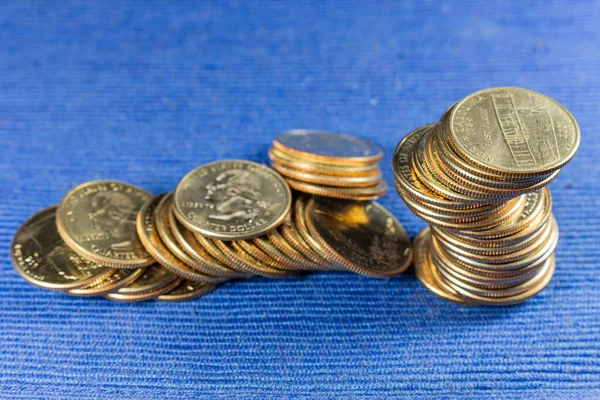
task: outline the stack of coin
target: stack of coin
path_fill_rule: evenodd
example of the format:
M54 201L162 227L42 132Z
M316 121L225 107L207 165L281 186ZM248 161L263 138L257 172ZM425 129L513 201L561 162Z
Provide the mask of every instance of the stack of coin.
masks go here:
M320 131L303 130L291 130L278 135L273 141L269 154L272 168L279 172L293 189L303 192L323 196L343 199L370 200L383 196L387 191L387 186L380 173L379 162L382 157L382 150L372 143L349 135Z
M431 225L414 239L416 275L426 287L445 299L463 304L505 305L520 302L534 295L544 288L551 278L555 267L554 252L558 239L558 229L551 212L551 195L545 187L574 155L579 145L579 129L575 120L567 110L553 100L536 92L517 88L493 88L477 92L456 103L448 109L438 123L421 127L407 135L397 147L393 157L396 190L412 211Z
M215 162L198 167L183 178L173 193L154 196L132 185L114 181L95 181L82 184L70 190L59 204L35 214L19 228L12 242L13 266L24 279L37 286L79 296L100 296L119 301L140 301L144 300L179 301L195 298L208 292L224 281L259 276L282 279L298 271L346 270L372 277L389 277L404 271L412 260L412 248L408 237L399 222L380 205L372 201L342 200L299 195L294 198L285 180L271 168L248 161L231 160Z

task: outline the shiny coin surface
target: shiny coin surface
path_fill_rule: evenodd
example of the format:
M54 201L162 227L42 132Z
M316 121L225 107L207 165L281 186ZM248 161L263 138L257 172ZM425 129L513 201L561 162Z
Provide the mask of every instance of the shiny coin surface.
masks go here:
M67 246L58 233L55 221L57 206L52 206L37 213L24 222L15 234L11 246L11 256L14 267L18 274L31 284L46 289L62 291L85 286L101 280L115 271L111 268L102 266L82 258Z
M160 238L155 225L155 214L157 207L164 195L163 193L152 198L145 204L142 207L137 218L137 229L141 241L152 257L166 269L183 278L196 281L210 283L222 282L224 278L212 276L193 269L184 263L171 253Z
M314 184L305 182L290 178L287 178L287 181L292 188L299 191L325 197L329 197L341 199L364 200L374 200L386 194L388 189L384 181L380 181L375 186L354 188L348 188Z
M113 181L92 181L77 186L66 193L59 205L56 214L56 222L59 234L69 247L83 257L106 266L122 268L138 268L152 264L154 260L139 241L135 226L135 219L140 208L152 196L143 190L129 184Z
M186 280L185 280L169 292L164 294L159 295L156 299L159 301L171 302L186 301L198 298L210 292L216 288L215 284L202 283Z
M434 268L429 256L430 236L429 227L426 227L415 237L413 245L414 251L414 263L415 273L420 282L433 293L446 300L462 305L469 305L466 301L458 295L456 291L448 289L441 284L439 276L437 272Z
M271 167L285 177L305 182L332 186L353 188L374 186L378 184L382 179L381 175L361 176L335 176L327 175L311 172L298 171L292 168L287 167L276 162L272 162Z
M336 165L344 165L376 162L381 159L383 154L380 148L372 143L349 135L321 131L307 130L292 130L281 134L276 137L273 142L273 146L284 153L303 159L326 163Z
M269 157L272 162L294 169L294 170L332 176L349 176L353 177L362 176L371 176L380 174L378 162L370 164L366 164L342 166L311 162L288 155L275 148L271 148L269 151Z
M180 281L180 277L163 268L160 264L152 264L146 268L142 275L132 283L117 290L111 294L130 295L139 295L157 291L172 284L173 282ZM110 297L110 293L109 295L106 297Z
M561 167L573 157L579 145L580 137L578 125L572 115L563 107L551 98L530 90L519 88L500 87L487 89L471 94L456 104L449 116L449 134L450 142L461 156L480 167L501 173L526 174L544 173Z
M101 296L117 290L122 287L129 285L141 276L145 270L145 267L133 270L131 269L117 269L110 275L100 281L87 286L68 290L67 293L78 296Z
M330 259L352 271L365 275L375 277L388 277L396 275L407 269L412 261L412 248L409 238L400 223L383 207L375 202L338 201L326 198L312 197L306 205L306 221L310 232L325 250Z
M197 168L184 177L177 187L174 195L173 208L175 215L186 228L210 238L224 240L238 240L259 236L279 225L288 213L291 206L291 192L285 180L277 173L268 167L250 161L230 160L210 163Z

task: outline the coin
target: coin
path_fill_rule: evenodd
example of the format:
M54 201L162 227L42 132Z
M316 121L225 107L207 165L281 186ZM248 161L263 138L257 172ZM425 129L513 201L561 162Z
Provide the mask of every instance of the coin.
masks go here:
M204 271L208 274L230 278L246 278L248 275L229 268L221 263L209 254L205 248L200 245L193 233L185 229L176 218L171 210L169 217L169 224L173 235L183 250L191 256L196 262L204 267L204 269L197 268L202 272Z
M14 268L21 277L33 285L46 289L62 291L85 286L101 280L114 272L114 269L94 263L80 257L64 243L57 230L55 220L57 206L52 206L35 214L25 221L15 234L11 244L11 256Z
M169 218L172 214L171 202L172 196L170 193L162 197L154 213L154 225L161 240L167 249L177 258L189 267L203 274L216 278L216 276L222 276L224 275L215 274L212 263L199 262L184 250L175 237L171 228Z
M271 167L285 177L304 182L330 186L356 188L373 186L378 184L382 179L380 174L368 176L335 176L319 174L319 173L299 171L287 167L276 162L272 162Z
M330 197L342 199L367 200L371 200L379 198L387 193L387 184L383 181L379 181L377 185L369 187L351 188L344 188L332 186L312 184L296 180L297 179L287 178L288 184L294 189L303 192L325 197Z
M330 262L313 250L298 231L295 223L291 216L292 212L286 218L282 224L277 230L269 232L268 236L274 244L278 244L281 251L287 254L291 257L294 257L294 252L288 249L285 245L289 245L295 251L300 254L306 259L312 262L316 270L317 269L334 269Z
M146 268L144 274L131 284L121 288L114 292L106 294L105 297L112 300L127 302L136 302L150 300L156 298L162 294L168 293L180 285L183 279L163 268L159 265L155 264Z
M157 291L165 287L169 286L174 282L180 282L181 280L177 275L162 267L160 264L156 263L146 267L142 275L132 283L118 289L112 293L107 295L109 298L111 294L130 295L140 295Z
M420 282L433 293L446 300L462 305L470 305L467 301L462 298L453 290L447 290L444 286L440 284L440 279L430 260L429 256L430 234L429 227L426 227L416 236L413 242L414 256L414 261L415 273Z
M548 172L560 168L573 157L578 147L580 138L577 122L567 110L551 98L527 89L502 87L486 89L472 94L457 103L450 114L448 132L449 142L460 155L477 166L497 173L516 174L532 174Z
M122 287L130 284L140 277L145 272L145 267L141 268L135 269L115 269L113 273L100 281L84 287L71 289L66 292L66 293L78 296L100 296L117 290Z
M92 181L77 186L67 192L58 206L56 214L56 222L59 234L66 244L79 255L92 261L107 266L134 269L152 264L154 260L144 248L138 238L135 227L135 219L140 208L150 197L148 193L137 187L124 183L113 181Z
M192 300L210 292L216 288L216 284L201 283L188 280L185 280L175 288L166 294L162 294L157 297L158 301L172 302Z
M152 256L159 263L166 269L183 278L200 282L211 283L221 282L223 278L205 274L193 269L181 261L169 251L160 238L155 225L155 212L158 205L164 194L153 197L143 205L137 217L136 226L141 241L146 249Z
M349 135L322 131L306 130L293 130L282 133L273 140L273 146L286 154L306 160L310 160L335 165L362 164L374 163L381 159L383 154L380 148L372 143Z
M259 236L276 227L281 223L291 206L291 191L282 177L270 168L250 161L230 160L210 163L197 168L185 176L176 188L173 201L173 209L176 216L185 227L195 232L214 239L227 240L246 239Z
M262 261L254 257L243 249L237 241L229 241L227 242L218 240L213 242L229 260L239 268L244 271L260 276L274 278L284 278L293 274L289 271L277 268L271 267Z
M320 175L358 177L371 176L380 174L379 166L378 162L370 164L347 165L343 166L326 164L320 162L308 161L285 154L276 148L272 147L268 153L270 160L274 163L299 171L322 174Z
M396 275L407 269L412 261L412 250L410 241L406 233L398 221L383 207L375 202L340 201L324 198L312 197L307 204L305 212L307 226L310 232L324 249L330 258L341 265L354 272L373 277L388 277Z

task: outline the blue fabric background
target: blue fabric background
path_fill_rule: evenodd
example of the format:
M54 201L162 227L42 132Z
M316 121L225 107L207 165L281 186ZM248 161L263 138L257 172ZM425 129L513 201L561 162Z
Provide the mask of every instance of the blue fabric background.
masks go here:
M591 1L434 2L424 1L357 2L353 1L253 2L30 2L0 2L0 398L34 398L349 398L600 399L600 137L597 130L600 113L600 3ZM17 227L33 212L58 202L64 192L79 182L108 177L135 183L154 193L171 190L186 172L203 163L222 158L245 158L264 163L271 138L280 131L302 127L347 132L371 139L385 148L384 175L391 184L390 156L396 143L414 127L437 120L449 104L475 90L502 85L522 86L546 93L569 108L581 124L582 144L578 154L551 185L555 213L561 232L555 277L545 291L522 305L505 308L467 308L441 301L419 284L412 271L392 280L376 280L345 273L320 273L279 281L263 279L225 284L208 296L185 304L122 304L99 299L78 299L32 287L17 276L10 263L9 243ZM423 226L392 191L380 201L402 221L412 238Z

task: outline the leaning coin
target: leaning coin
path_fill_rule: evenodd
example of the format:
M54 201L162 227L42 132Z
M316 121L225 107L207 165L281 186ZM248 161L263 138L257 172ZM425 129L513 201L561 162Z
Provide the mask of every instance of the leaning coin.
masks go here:
M56 222L59 233L68 246L83 257L106 266L134 269L152 264L154 260L143 247L137 236L135 225L135 220L139 209L150 198L150 194L134 186L124 183L113 181L93 181L79 185L67 192L59 204L56 216Z
M220 275L214 273L211 269L207 268L206 263L202 263L197 261L184 250L175 237L170 227L169 216L172 215L171 208L171 203L172 195L169 193L164 196L159 203L154 213L154 225L162 242L169 251L178 259L189 267L203 274L215 277Z
M234 160L214 162L198 167L186 175L177 186L173 200L173 209L176 216L185 227L195 232L214 239L227 240L246 239L259 236L276 227L283 221L291 206L291 191L284 179L276 172L268 167L250 161Z
M180 281L179 276L170 272L159 264L153 264L145 269L144 273L140 277L130 284L119 289L106 296L111 298L111 294L130 295L139 295L152 292L155 292L165 287L170 286L173 282Z
M157 195L144 204L140 210L137 220L137 229L141 241L149 253L165 268L183 278L201 282L214 283L223 281L225 278L208 275L193 269L181 261L169 251L160 238L155 225L155 211L160 201L164 195Z
M11 256L15 270L22 278L34 285L45 289L62 291L86 286L103 279L113 273L114 269L96 264L80 257L67 246L58 233L55 222L56 206L52 206L37 213L24 222L15 235L11 244Z
M175 277L175 279L164 279L162 283L160 277L153 277L152 274L165 275L156 269L155 268L155 273L146 274L141 276L138 280L127 286L105 296L107 299L124 302L137 302L151 300L156 298L173 290L181 284L185 280L167 271L171 275ZM148 290L152 286L157 286L152 290ZM147 290L136 291L136 289L143 289L146 288ZM159 264L156 268L164 269ZM147 270L154 268L151 265ZM158 285L159 281L162 286Z
M354 272L373 277L389 277L399 274L409 267L412 261L412 249L410 240L400 223L382 206L375 202L337 201L318 197L312 197L307 204L305 214L307 225L311 234L320 244L324 248L330 259Z
M349 135L329 132L309 130L293 130L282 133L274 138L272 146L287 154L306 160L311 160L336 165L350 165L374 163L381 159L383 155L382 150L377 146L370 142Z
M141 276L145 270L145 267L133 270L129 269L116 269L115 272L102 280L96 283L81 288L69 289L66 293L78 296L100 296L114 291L133 282Z
M171 232L182 249L200 265L204 267L203 269L198 268L201 272L204 271L209 275L219 276L229 278L246 278L248 275L232 269L221 263L210 254L198 241L192 232L183 227L176 218L171 210L169 217L169 223Z
M174 302L190 300L200 297L210 292L216 288L216 284L201 283L188 280L185 280L175 288L169 292L158 296L155 300L169 302Z

